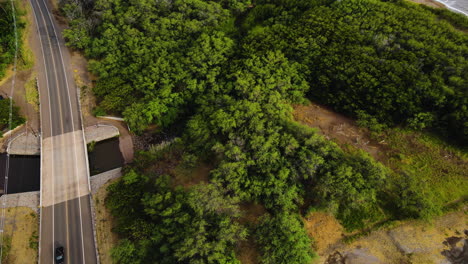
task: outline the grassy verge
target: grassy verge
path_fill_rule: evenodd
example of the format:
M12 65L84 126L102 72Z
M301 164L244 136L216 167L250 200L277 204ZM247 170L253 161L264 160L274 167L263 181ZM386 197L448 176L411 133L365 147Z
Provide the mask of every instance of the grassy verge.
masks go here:
M32 17L32 12L31 7L27 1L23 1L20 8L17 3L16 7L21 18L21 23L26 24L21 35L21 42L19 58L18 70L26 70L31 69L34 65L35 58L33 53L29 45L29 37L32 31L33 26L30 20Z
M96 194L93 195L93 198L95 210L96 232L97 244L99 255L100 263L105 264L111 264L112 262L110 252L113 247L117 245L118 239L117 235L112 232L113 224L114 220L109 211L105 206L105 199L107 196L107 187L116 180L112 180L101 187Z
M11 237L6 235L3 235L3 239L1 247L2 247L2 251L1 262L4 263L8 263L10 255L11 247Z
M30 78L25 84L25 93L27 102L33 106L34 110L39 111L39 96L38 91L37 80L35 74L32 74Z

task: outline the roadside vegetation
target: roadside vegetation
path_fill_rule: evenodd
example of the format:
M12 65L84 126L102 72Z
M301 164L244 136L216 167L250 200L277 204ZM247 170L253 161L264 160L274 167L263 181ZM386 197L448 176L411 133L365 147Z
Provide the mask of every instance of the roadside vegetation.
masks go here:
M33 107L35 111L39 111L39 95L38 90L37 79L35 75L33 73L30 78L25 84L25 91L26 101L33 106Z
M13 23L13 15L10 2L0 1L0 81L5 78L9 66L13 63L15 54L15 37ZM9 126L10 99L4 98L0 100L0 138ZM19 41L19 61L18 68L30 67L31 61L29 56L23 56L22 48L23 46L21 41ZM20 116L18 108L14 105L12 115L12 129L25 122L24 118ZM18 38L22 40L22 35L25 25L21 18L24 14L21 10L16 9L17 13L16 14L18 33Z
M8 263L11 247L11 237L6 235L3 235L2 242L2 246L1 244L2 250L2 254L1 259L2 263Z
M392 128L398 126L435 135L462 147L468 142L468 35L451 25L461 19L455 15L448 17L404 1L353 0L345 1L322 0L242 1L138 1L98 0L62 2L61 11L70 21L70 28L64 32L70 47L83 51L90 61L90 69L98 78L93 91L98 98L100 112L121 113L134 133L141 133L156 125L156 133L169 134L177 129L177 137L169 142L140 152L121 180L109 186L106 204L115 218L115 231L121 239L110 255L116 263L195 263L239 263L236 248L246 241L254 241L261 263L309 263L315 255L311 248L312 240L305 231L301 217L311 211L323 210L333 214L348 232L357 232L387 221L410 218L430 219L442 213L446 205L467 195L467 181L463 173L467 162L462 150L452 151L426 137ZM310 100L325 104L351 117L378 134L385 133L390 145L388 162L378 162L365 151L346 147L327 140L316 131L294 120L292 104L304 104ZM184 185L176 172L194 169L200 164L208 164L212 168L205 177ZM252 221L243 221L242 205L259 203L266 213ZM445 163L433 151L448 151L459 158L457 164ZM159 163L169 157L165 165L177 168L163 169Z
M0 1L0 55L0 81L5 76L6 72L8 66L13 62L15 54L15 39L13 23L13 16L11 7L10 2ZM20 25L19 29L20 28L25 25Z
M6 98L8 99L0 99L0 137L4 134L1 132L3 132L7 131L9 126L10 101L10 99ZM24 123L25 119L19 114L19 109L17 106L13 105L12 110L12 129Z
M15 54L15 35L13 23L13 14L10 1L0 1L0 81L4 78L7 72L9 66L13 63ZM19 50L18 55L18 70L30 69L34 62L32 51L28 49L25 49L24 43L28 40L24 37L28 35L25 34L26 22L22 17L27 13L17 5L15 5L17 27L18 33L18 46Z

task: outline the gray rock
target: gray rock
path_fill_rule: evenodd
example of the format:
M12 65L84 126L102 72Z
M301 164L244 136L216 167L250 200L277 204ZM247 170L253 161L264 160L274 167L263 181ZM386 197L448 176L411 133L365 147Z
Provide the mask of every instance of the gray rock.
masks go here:
M345 253L344 256L344 263L347 264L377 264L382 263L378 258L374 256L369 254L366 249L355 249L353 250Z

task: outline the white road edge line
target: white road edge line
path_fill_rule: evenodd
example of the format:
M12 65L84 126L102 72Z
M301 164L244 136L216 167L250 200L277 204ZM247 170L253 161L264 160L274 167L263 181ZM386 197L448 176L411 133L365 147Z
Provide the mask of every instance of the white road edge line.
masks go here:
M37 15L33 6L32 1L34 0L30 0L30 2L34 15L36 23L36 27L40 44L41 44L41 49L43 58L43 62L46 75L47 91L50 100L49 80L47 74L47 67L45 61L44 46L43 48L42 38L40 34L39 26L38 21ZM41 207L40 208L40 214L42 215L43 208L42 197L42 179L43 166L41 166L41 184L40 203ZM51 105L48 99L49 106L49 110L50 122L49 122L51 137L52 135L52 122ZM54 202L52 205L52 237L54 241L54 204ZM41 162L43 159L43 154L42 156L43 148L42 149L44 139L41 135ZM54 189L54 171L52 165L52 192ZM40 228L39 240L42 235L42 229L41 227L42 223L40 223ZM41 260L40 257L40 252L39 250L38 259L39 264ZM54 247L52 247L52 256L54 256ZM53 140L51 140L52 150L53 148ZM38 82L38 91L39 89L39 80ZM51 161L53 165L53 161L51 160ZM42 132L41 130L41 134L43 134ZM41 245L41 243L38 244ZM52 261L53 264L53 258ZM42 124L42 119L41 122Z
M73 110L71 102L69 88L67 75L64 64L62 51L61 50L61 46L59 40L59 36L56 31L55 27L54 22L50 15L50 11L47 6L44 0L42 0L46 9L53 28L54 32L56 36L59 50L60 56L62 63L62 68L64 72L65 80L67 89L70 111L72 122L73 134L72 132L73 138L74 146L76 146L76 141L74 131L75 131L74 124L73 114ZM82 210L81 206L80 183L78 175L77 158L76 147L74 148L75 166L75 171L78 187L78 198L79 210L81 230L82 253L83 255L83 263L86 263L85 254L84 240L83 235ZM85 154L85 158L87 161L87 154L86 149L84 149ZM84 134L83 135L83 141L85 141ZM89 171L87 167L85 171ZM88 173L87 174L88 178L89 183L89 177ZM79 100L79 98L76 99Z
M46 33L48 37L47 36L47 41L49 45L50 54L52 61L53 72L55 72L54 77L57 90L59 109L61 134L57 137L52 134L51 140L55 140L60 139L59 145L63 146L63 142L67 140L62 136L65 132L63 119L66 118L62 108L62 103L60 99L62 95L60 91L60 82L58 76L58 69L56 61L56 57L54 54L53 46L53 42L50 36L51 32L49 31L48 26L46 20L49 19L50 21L50 17L46 17L40 3L38 5L42 20L44 24ZM66 192L65 209L65 222L67 227L66 230L66 245L70 244L70 234L68 226L69 220L69 210L68 206L69 196L68 192ZM68 186L68 178L64 176L65 180L65 186ZM70 254L65 255L68 261L71 255ZM64 164L60 164L62 169L65 169L63 165ZM66 249L69 253L70 248L68 247ZM58 166L53 166L55 170ZM64 153L58 153L65 155L65 151ZM50 23L54 23L51 20ZM56 202L54 198L54 204ZM54 160L54 157L51 159Z

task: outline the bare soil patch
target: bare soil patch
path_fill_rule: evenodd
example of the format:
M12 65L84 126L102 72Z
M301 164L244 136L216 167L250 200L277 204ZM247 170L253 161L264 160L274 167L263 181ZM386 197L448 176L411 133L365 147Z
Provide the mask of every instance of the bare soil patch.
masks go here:
M259 250L252 233L250 233L248 239L240 242L236 249L236 254L238 258L242 264L255 264L260 263L260 257ZM259 219L267 212L264 206L260 204L256 203L248 202L250 203L241 203L240 207L242 215L238 221L244 226L253 228L259 223Z
M345 116L332 111L325 107L314 104L309 105L295 105L293 115L296 121L311 127L318 128L319 133L325 136L326 139L332 140L342 146L345 145L350 145L366 151L375 159L381 161L385 160L386 142L378 142L372 139L368 130L363 128L358 127L355 121Z
M11 248L5 262L3 263L11 264L37 263L37 257L38 251L36 241L37 243L37 239L39 224L38 215L31 208L25 207L14 207L12 208L7 208L5 216L5 235L11 239Z
M238 244L237 250L237 257L240 261L240 263L245 264L256 264L260 263L259 258L260 260L260 255L258 251L258 249L255 243L254 239L251 238Z
M245 224L249 224L254 225L258 224L259 220L259 218L265 214L267 212L264 206L260 204L256 203L242 203L240 206L241 212L242 210L242 215L239 221L240 223Z

